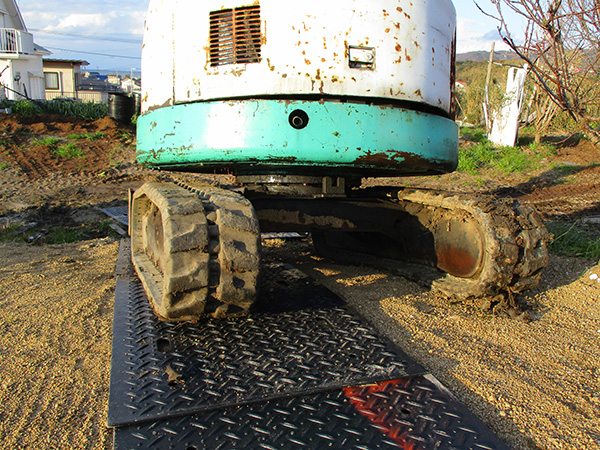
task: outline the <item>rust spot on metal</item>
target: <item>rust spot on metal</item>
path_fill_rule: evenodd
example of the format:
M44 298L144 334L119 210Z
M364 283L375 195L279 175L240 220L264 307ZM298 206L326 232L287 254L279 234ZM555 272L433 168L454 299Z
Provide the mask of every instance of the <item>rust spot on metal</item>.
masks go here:
M399 30L400 28L400 24L396 22L393 23L396 29Z
M436 54L435 53L435 49L436 48L432 47L432 53Z
M405 12L404 11L401 7L397 7L396 10L401 13L404 14L405 17L410 20L410 15L409 15Z
M326 62L326 59L325 58L321 58L321 62L324 62L322 63Z
M383 10L383 17L386 18L390 15L389 14L386 10Z
M386 28L384 31L386 32L384 33L389 33L390 32L390 28Z
M311 61L305 58L304 60L306 65L311 65Z
M379 167L396 167L409 168L413 167L421 170L428 169L444 170L444 165L423 157L417 154L395 150L386 150L388 151L375 153L368 151L354 161L355 164Z
M147 110L148 112L156 110L161 108L168 107L172 105L172 99L168 99L166 102L161 105L150 106Z
M469 277L475 274L479 266L480 260L479 255L475 255L463 249L452 246L436 247L437 267L458 277Z
M331 78L331 82L334 83L339 81L339 78L337 76L333 75Z
M418 89L414 91L414 94L417 96L422 98L422 94L420 89Z
M411 61L412 58L408 55L407 49L405 49L405 57L407 61Z
M395 50L398 52L400 52L402 49L402 47L398 42L395 46Z
M320 69L317 69L317 72L315 78L317 80L321 80L321 73Z

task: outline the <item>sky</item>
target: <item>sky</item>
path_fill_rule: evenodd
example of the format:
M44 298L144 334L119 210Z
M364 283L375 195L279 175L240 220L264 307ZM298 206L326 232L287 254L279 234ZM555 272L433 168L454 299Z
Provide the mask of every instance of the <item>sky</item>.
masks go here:
M52 58L85 60L90 63L86 70L109 70L129 73L132 69L139 70L144 18L149 0L16 0L28 29L34 36L34 41L52 52ZM492 41L496 40L496 50L506 49L497 36L497 23L484 15L477 9L472 0L453 0L457 11L457 53L479 50L490 50ZM490 0L479 0L481 5L491 6Z

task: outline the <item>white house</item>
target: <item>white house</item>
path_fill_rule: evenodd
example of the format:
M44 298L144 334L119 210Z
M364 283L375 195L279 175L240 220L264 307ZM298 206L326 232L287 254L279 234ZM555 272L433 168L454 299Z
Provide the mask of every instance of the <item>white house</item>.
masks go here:
M0 99L7 98L13 100L28 98L33 99L45 99L45 87L43 70L42 55L50 55L50 52L34 43L32 34L28 32L15 0L0 0Z

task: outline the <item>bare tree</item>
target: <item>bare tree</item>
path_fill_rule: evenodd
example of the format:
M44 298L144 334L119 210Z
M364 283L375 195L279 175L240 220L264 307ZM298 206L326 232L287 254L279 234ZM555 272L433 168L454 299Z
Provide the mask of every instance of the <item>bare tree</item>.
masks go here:
M477 7L485 14L499 21L498 30L503 41L527 63L536 83L560 109L566 112L577 124L579 128L596 147L600 147L600 129L598 125L600 118L600 0L489 0L496 9L493 13L485 11L475 0ZM514 39L505 19L506 15L510 11L526 19L527 25L524 42L520 44Z

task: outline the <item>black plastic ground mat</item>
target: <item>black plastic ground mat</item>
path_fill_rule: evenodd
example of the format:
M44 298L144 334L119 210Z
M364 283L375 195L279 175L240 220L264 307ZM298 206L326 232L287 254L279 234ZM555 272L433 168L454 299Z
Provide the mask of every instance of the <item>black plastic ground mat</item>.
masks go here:
M144 421L150 421L215 409L290 396L307 394L425 373L422 368L376 333L372 328L347 308L341 299L291 266L278 263L264 263L259 286L259 301L250 315L242 318L204 321L196 324L172 324L159 321L153 313L140 282L132 277L119 277L117 281L108 421L109 426L119 426Z
M319 449L391 449L432 450L436 449L505 450L509 449L432 377L417 376L362 387L323 392L311 396L293 397L234 408L226 408L206 413L123 427L115 433L114 450L148 448L198 450L203 449L294 449L298 448Z
M264 263L259 284L259 301L249 316L235 319L205 321L195 324L169 324L157 320L130 263L128 241L122 241L118 263L108 424L114 427L114 449L285 449L296 448L454 450L509 450L502 442L419 365L377 333L366 321L350 310L340 298L293 267L279 263Z
M100 208L100 210L123 225L128 226L128 206L119 206L117 207L112 207Z

